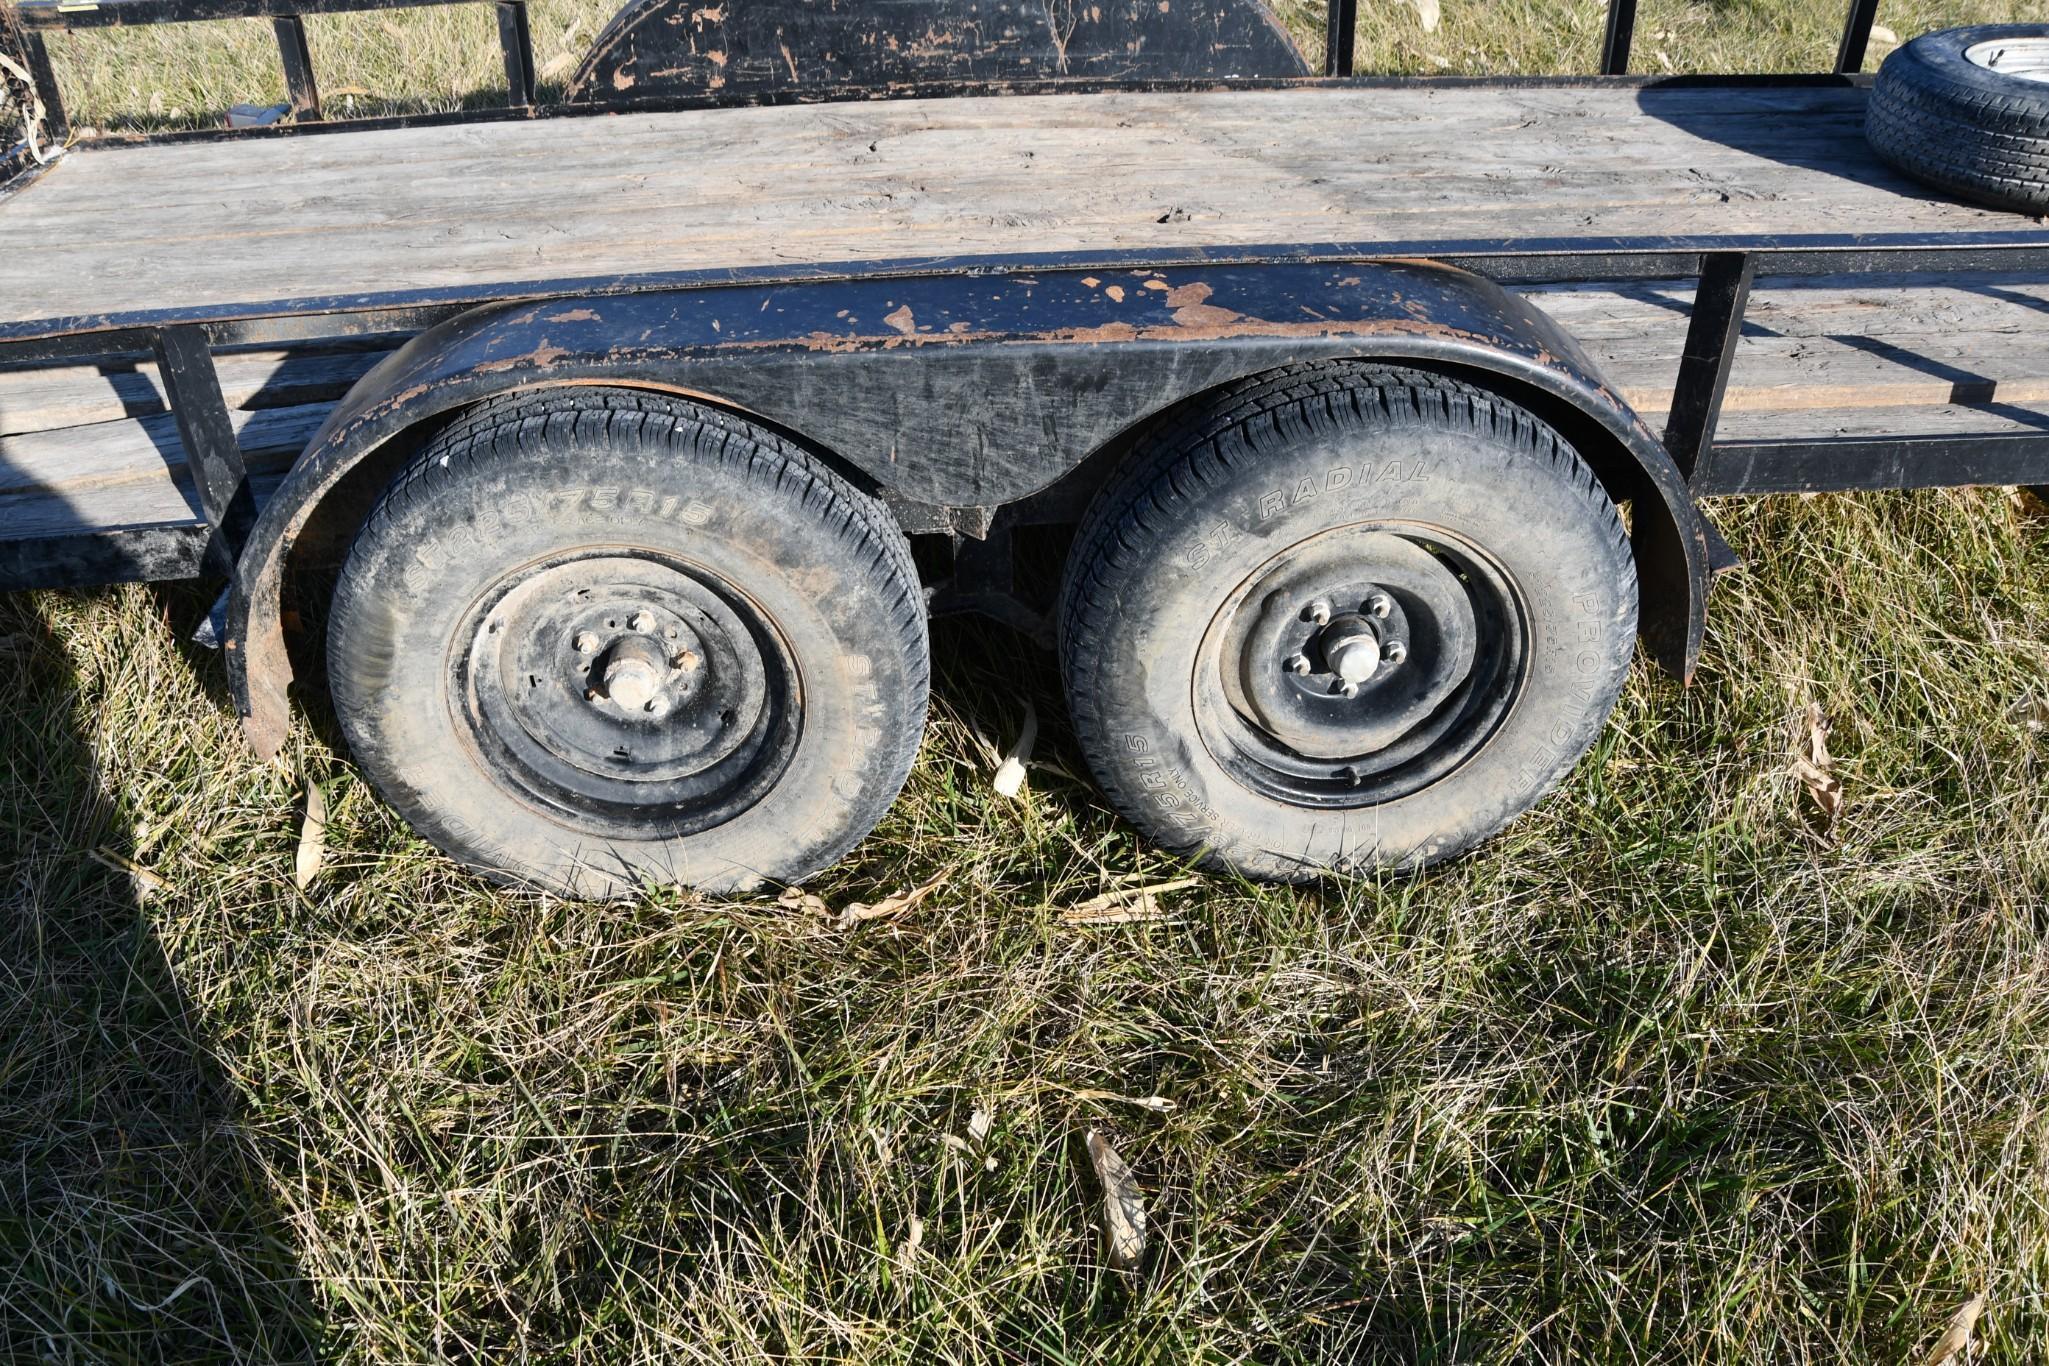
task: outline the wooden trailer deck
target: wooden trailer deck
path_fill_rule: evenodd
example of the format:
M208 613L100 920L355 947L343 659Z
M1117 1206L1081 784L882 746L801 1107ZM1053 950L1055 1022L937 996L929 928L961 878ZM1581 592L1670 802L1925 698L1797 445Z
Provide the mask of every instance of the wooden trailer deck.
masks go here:
M1738 248L1827 237L2049 240L2043 221L1958 203L1899 178L1870 156L1860 132L1863 92L1848 87L1656 89L1586 86L1258 91L970 98L617 115L96 149L73 155L0 205L0 326L69 318L140 321L167 311L233 316L325 300L404 299L438 291L676 271L988 254L1173 250L1287 243L1357 243L1427 255L1480 248L1712 242ZM2049 284L1987 278L1861 278L1760 284L1725 406L1725 437L2049 429ZM0 525L16 535L197 516L176 438L149 363L141 361L0 373ZM1669 397L1691 297L1691 283L1531 289L1653 422ZM219 369L253 469L285 465L372 353L223 355Z

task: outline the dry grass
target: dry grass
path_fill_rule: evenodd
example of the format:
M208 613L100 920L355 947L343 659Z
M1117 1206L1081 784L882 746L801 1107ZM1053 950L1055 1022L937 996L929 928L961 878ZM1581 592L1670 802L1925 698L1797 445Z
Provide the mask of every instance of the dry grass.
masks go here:
M996 630L941 628L932 729L904 799L853 859L813 888L835 906L953 873L916 911L842 931L802 912L666 894L620 909L501 894L455 871L383 809L350 768L317 697L280 764L257 765L239 747L217 660L182 643L208 604L197 587L0 597L0 1355L33 1360L1049 1360L1904 1361L1981 1289L1983 1362L2039 1362L2049 1338L2049 513L1994 491L1724 504L1720 517L1750 566L1718 591L1706 668L1690 692L1639 669L1602 744L1559 795L1482 852L1429 875L1283 891L1208 881L1164 898L1168 920L1076 928L1056 910L1128 880L1176 876L1081 784L1050 663ZM258 61L197 63L146 30L67 46L96 123L275 96ZM1136 1276L1104 1266L1082 1130L1106 1131L1146 1191L1154 1248ZM1812 700L1826 710L1847 807L1821 832L1787 762L1791 720ZM1046 724L1026 801L993 796L984 745L1011 735L1029 698ZM292 885L299 800L305 779L326 785L329 862L306 894ZM1441 34L1372 50L1467 58L1481 7L1448 0ZM416 86L452 102L488 86L494 55L484 48ZM1719 21L1777 33L1763 4L1687 8L1673 33ZM391 91L428 45L394 41L357 79ZM1502 6L1554 18L1584 40L1588 5ZM1840 6L1815 0L1787 33L1820 34ZM1480 55L1545 65L1537 41ZM986 1144L965 1139L978 1105L994 1114ZM1377 3L1362 22L1394 26L1411 11Z

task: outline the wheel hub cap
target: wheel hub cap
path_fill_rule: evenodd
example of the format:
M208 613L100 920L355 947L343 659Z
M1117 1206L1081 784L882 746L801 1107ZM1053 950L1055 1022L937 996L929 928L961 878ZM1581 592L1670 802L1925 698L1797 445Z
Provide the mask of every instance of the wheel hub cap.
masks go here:
M1381 665L1383 654L1377 626L1367 617L1349 614L1333 621L1323 632L1319 643L1328 666L1342 684L1355 686L1370 679Z
M2037 84L2049 84L2049 38L2018 37L1984 41L1966 48L1962 56L1972 64L2008 77Z
M1358 805L1409 790L1462 761L1504 715L1522 668L1521 617L1508 585L1479 556L1440 531L1362 524L1322 533L1283 551L1245 580L1213 621L1197 656L1197 724L1213 754L1250 786L1303 805Z
M520 575L480 610L467 656L459 665L458 707L491 767L514 790L559 814L593 817L593 824L614 830L622 818L668 835L685 833L730 819L769 787L794 747L800 709L794 663L767 615L708 574L649 555L603 553L543 566Z

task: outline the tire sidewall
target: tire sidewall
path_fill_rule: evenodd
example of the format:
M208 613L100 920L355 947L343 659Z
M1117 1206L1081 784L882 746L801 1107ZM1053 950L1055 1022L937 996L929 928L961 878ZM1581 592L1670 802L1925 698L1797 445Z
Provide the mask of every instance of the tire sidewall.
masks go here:
M705 448L708 431L683 419L666 434L632 426L599 442L570 423L550 422L545 439L401 501L359 535L338 591L329 647L337 713L358 760L387 799L418 828L490 872L512 870L555 891L617 896L649 881L734 891L800 875L839 859L899 790L911 759L896 742L906 707L922 721L926 679L906 656L897 610L823 517L813 481L761 482ZM471 643L456 636L483 595L521 567L586 548L652 551L708 572L760 607L779 630L800 672L801 732L787 767L767 795L732 821L678 838L602 837L554 819L486 769L449 696L455 660Z
M1414 865L1441 859L1492 833L1539 798L1591 743L1618 692L1633 645L1636 601L1626 546L1565 480L1532 465L1532 453L1494 434L1399 421L1378 429L1352 427L1264 449L1202 495L1202 515L1182 519L1144 551L1162 572L1133 575L1118 604L1121 626L1106 659L1070 662L1070 676L1090 694L1099 743L1119 758L1104 784L1122 792L1135 817L1174 848L1264 851L1263 864L1238 854L1223 860L1248 871L1297 877L1326 868ZM1199 738L1191 682L1202 640L1219 605L1268 560L1311 536L1345 525L1382 520L1441 527L1484 551L1515 585L1529 637L1521 695L1493 735L1460 768L1414 794L1378 805L1341 811L1307 809L1254 793L1234 779Z

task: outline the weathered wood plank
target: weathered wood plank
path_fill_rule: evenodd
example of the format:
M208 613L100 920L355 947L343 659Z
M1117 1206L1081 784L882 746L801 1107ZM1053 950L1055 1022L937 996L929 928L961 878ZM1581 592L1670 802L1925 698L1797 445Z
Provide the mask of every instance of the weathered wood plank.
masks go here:
M171 414L161 413L138 419L126 419L0 438L0 494L53 493L89 503L109 489L125 485L166 483L182 473L187 463ZM230 413L246 463L255 468L287 464L301 452L331 406L325 403ZM0 520L13 530L12 512L0 506Z
M88 505L60 494L0 495L0 525L7 527L7 535L0 538L0 582L9 581L12 563L14 581L49 583L49 566L36 564L34 556L9 555L20 543L90 534L104 530L203 525L203 516L188 480L181 474L176 478L149 483L122 485L102 491ZM274 492L282 476L273 470L251 476L251 490L259 507ZM125 576L115 572L102 579L85 578L79 582L116 581ZM198 572L200 560L196 544L192 560L192 572ZM110 558L118 563L118 550Z
M156 478L99 489L86 498L68 491L0 495L0 527L5 527L5 541L26 540L79 533L101 528L156 525L204 519L196 496L182 470L177 477L161 470Z
M2049 281L1911 276L1848 278L1772 283L1753 292L1723 411L1723 435L1762 436L1904 432L1922 420L1945 432L2006 430L2018 415L2049 407ZM1584 345L1608 378L1646 418L1662 418L1676 378L1694 285L1688 280L1620 285L1555 287L1529 291L1530 298Z
M1962 436L2049 432L2049 402L2038 400L2024 403L1944 404L1879 408L1853 408L1738 412L1725 414L1718 427L1717 440L1816 440L1839 436L1873 437Z
M951 254L1209 247L1290 242L1587 239L2042 230L2035 221L1930 195L1876 163L1861 137L1861 90L1764 90L1420 88L1350 91L1323 89L926 100L571 118L80 152L1 208L0 321L616 274Z
M153 360L146 357L114 358L92 364L0 371L0 437L144 416L168 410ZM381 352L294 353L268 351L217 355L215 366L230 409L272 408L335 400L383 356Z

